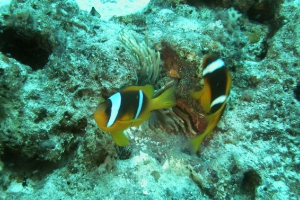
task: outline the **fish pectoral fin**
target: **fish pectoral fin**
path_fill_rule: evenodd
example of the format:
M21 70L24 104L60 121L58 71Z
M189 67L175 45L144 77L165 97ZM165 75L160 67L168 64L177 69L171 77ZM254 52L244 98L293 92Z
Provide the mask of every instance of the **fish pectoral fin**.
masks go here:
M200 101L201 106L203 110L207 113L210 111L210 103L211 95L209 89L208 90L207 86L205 86L199 91L195 91L191 92L191 97L196 100Z
M143 122L149 119L152 113L150 112L143 114L140 118L136 119L136 121L130 125L132 126L132 127L141 125Z
M126 124L124 123L128 124L127 123L131 124L129 123L134 123L139 121L143 119L138 118L137 119L127 120L118 120L118 123Z
M192 98L196 100L200 100L200 97L203 95L204 91L202 90L200 91L194 91L190 93Z
M110 133L113 139L118 146L125 146L129 145L130 141L129 143L129 140L125 134L121 131L117 132L112 132Z
M118 121L118 123L123 124L127 124L131 127L138 126L144 122L144 119L140 118L137 119L129 120Z

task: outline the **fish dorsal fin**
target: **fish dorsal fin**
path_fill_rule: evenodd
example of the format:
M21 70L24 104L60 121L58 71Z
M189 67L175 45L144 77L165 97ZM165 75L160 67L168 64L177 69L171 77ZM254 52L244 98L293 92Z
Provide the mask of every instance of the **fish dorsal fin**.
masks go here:
M146 97L149 99L153 98L154 93L154 89L152 85L148 84L144 86L132 86L128 87L123 90L122 91L122 92L129 91L135 91L142 90Z
M152 99L154 95L154 87L151 85L148 84L142 87L144 88L142 89L145 95L148 99Z

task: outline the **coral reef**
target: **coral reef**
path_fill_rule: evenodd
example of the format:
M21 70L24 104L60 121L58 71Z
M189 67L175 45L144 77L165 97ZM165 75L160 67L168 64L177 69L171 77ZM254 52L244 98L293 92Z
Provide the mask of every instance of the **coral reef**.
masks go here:
M137 13L112 16L96 8L99 15L90 15L90 9L84 10L74 0L58 1L28 1L12 0L10 4L0 4L0 181L0 199L192 199L295 199L299 198L300 164L300 78L300 44L299 1L241 0L194 1L190 0L156 0L149 2ZM150 122L124 131L131 139L129 148L117 148L110 136L99 129L93 119L93 112L101 100L130 85L137 85L144 62L132 52L140 47L151 50L141 52L151 58L145 67L152 63L161 70L154 76L157 95L170 84L176 85L177 107L172 110L164 110L160 113L153 113L158 121L165 120L161 127ZM231 97L223 116L211 137L205 140L196 155L189 152L189 138L202 133L206 128L205 116L199 104L190 97L190 92L203 88L200 62L206 53L214 53L223 58L232 77ZM125 33L132 33L136 39L129 44L120 41L119 36ZM100 2L118 4L118 0ZM146 34L147 40L143 42Z

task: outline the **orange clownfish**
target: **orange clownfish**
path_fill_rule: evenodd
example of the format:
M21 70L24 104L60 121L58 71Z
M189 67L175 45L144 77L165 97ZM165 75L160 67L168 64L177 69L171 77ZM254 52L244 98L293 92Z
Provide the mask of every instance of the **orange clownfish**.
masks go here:
M116 93L110 97L105 101L99 104L94 114L94 118L99 128L106 132L109 132L117 145L121 146L125 146L129 144L129 140L128 139L123 132L127 128L140 125L151 116L151 111L165 108L169 108L175 106L176 104L174 89L173 86L164 92L159 96L157 98L153 98L154 92L153 86L148 84L144 86L131 86L124 89L120 92Z
M204 86L202 90L197 92L192 92L192 97L197 100L200 100L200 103L203 109L208 115L207 117L208 123L207 127L204 133L190 140L194 153L199 149L200 145L204 138L210 136L213 130L216 126L220 119L222 115L229 97L229 93L231 85L231 79L230 75L225 66L225 62L217 56L211 55L206 55L203 60L202 65L203 70Z

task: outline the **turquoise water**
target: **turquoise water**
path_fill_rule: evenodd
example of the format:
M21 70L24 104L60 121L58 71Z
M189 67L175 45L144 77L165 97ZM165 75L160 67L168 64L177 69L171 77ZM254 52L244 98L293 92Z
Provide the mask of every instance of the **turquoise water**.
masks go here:
M92 1L31 1L6 1L0 5L0 199L295 199L299 199L300 127L299 33L299 1L178 1L103 1L99 4ZM168 88L175 87L176 107L151 112L151 117L139 126L125 129L124 133L131 144L125 147L118 147L110 135L98 128L93 115L99 103L130 86L144 85L149 83L154 87L153 99ZM203 57L211 53L223 60L231 78L230 95L222 114L210 137L206 137L196 153L191 151L190 140L204 132L210 119L205 118L212 112L206 112L202 103L192 98L191 93L207 87L206 94L216 94L216 81L207 84L202 73ZM136 102L125 102L135 108L139 108ZM203 101L213 102L207 95ZM104 115L110 116L109 108ZM117 114L116 119L122 118Z

